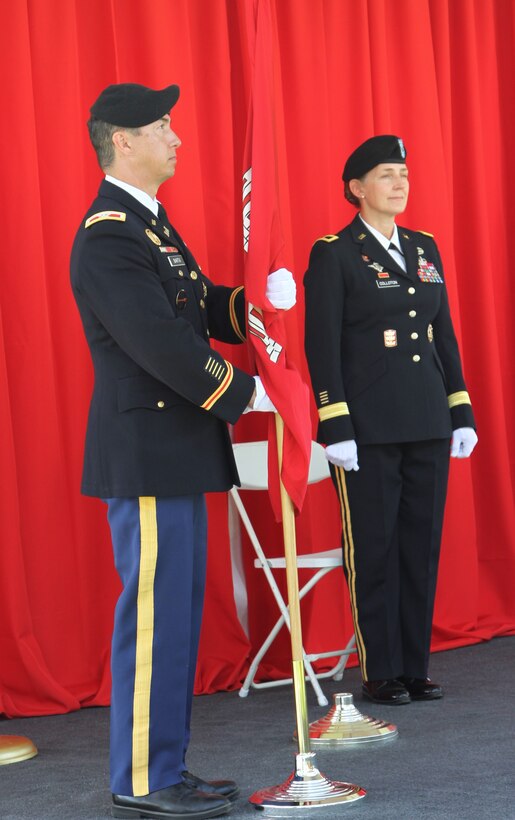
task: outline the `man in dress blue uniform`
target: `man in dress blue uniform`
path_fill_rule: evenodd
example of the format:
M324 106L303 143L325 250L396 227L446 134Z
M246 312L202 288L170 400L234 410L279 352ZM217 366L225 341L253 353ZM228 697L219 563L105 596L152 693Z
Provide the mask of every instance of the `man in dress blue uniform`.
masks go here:
M107 87L92 106L88 124L91 140L106 176L76 235L71 258L71 280L94 365L95 381L87 428L82 492L107 501L115 563L124 586L116 607L112 647L111 754L112 813L115 817L204 818L226 814L239 793L234 781L205 781L187 771L185 758L190 734L190 718L205 580L207 530L204 492L228 490L238 479L227 426L249 410L275 411L258 378L241 371L210 347L210 336L231 344L245 341L244 289L214 285L203 273L156 198L159 185L174 175L180 141L171 127L170 111L180 95L176 84L157 91L130 82ZM268 276L267 296L275 308L286 309L295 303L295 284L290 273L282 268Z
M450 456L469 457L477 440L469 395L463 377L459 352L451 320L440 255L433 236L397 226L394 218L405 210L409 187L403 140L390 134L367 139L348 158L343 174L346 198L361 211L348 227L315 241L305 279L306 301L306 351L319 418L319 439L327 445L326 452L341 508L345 573L347 578L363 682L363 695L374 702L396 704L442 697L442 688L427 677L434 598Z

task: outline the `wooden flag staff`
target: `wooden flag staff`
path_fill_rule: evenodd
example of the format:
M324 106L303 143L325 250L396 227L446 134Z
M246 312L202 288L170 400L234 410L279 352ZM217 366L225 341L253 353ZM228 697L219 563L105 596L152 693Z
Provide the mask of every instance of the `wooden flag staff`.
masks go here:
M286 567L287 587L290 623L293 677L298 749L295 770L284 783L258 791L250 797L249 801L272 816L291 816L299 812L303 814L310 809L318 809L322 806L348 805L365 796L366 792L363 788L349 783L328 780L316 767L316 754L310 750L310 744L303 657L302 635L296 548L295 517L292 501L280 479L280 492ZM281 476L284 429L284 424L280 414L275 414L277 440L279 477Z

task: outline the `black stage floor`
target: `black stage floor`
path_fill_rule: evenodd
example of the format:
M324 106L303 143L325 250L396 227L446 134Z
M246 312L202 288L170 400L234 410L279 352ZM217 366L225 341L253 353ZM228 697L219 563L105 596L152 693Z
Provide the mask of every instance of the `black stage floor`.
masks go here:
M348 816L354 820L515 820L515 636L432 655L431 676L445 687L445 697L439 701L413 703L398 707L383 707L361 700L359 670L347 670L342 682L322 681L322 687L332 703L333 693L349 691L360 712L397 724L400 737L387 744L350 749L317 751L316 765L328 779L358 784L368 790L364 800L329 808L306 809L291 815L329 820ZM0 767L0 820L97 820L110 816L110 796L108 782L108 709L96 708L61 716L0 721L0 734L28 735L39 748L39 755L28 761ZM248 803L248 797L257 790L284 782L293 770L296 746L292 740L295 717L292 687L252 690L247 699L241 699L236 692L195 697L192 740L188 761L189 769L207 779L227 777L238 780L242 793L231 814L233 820L271 816ZM325 716L329 708L317 706L311 687L307 684L309 721Z

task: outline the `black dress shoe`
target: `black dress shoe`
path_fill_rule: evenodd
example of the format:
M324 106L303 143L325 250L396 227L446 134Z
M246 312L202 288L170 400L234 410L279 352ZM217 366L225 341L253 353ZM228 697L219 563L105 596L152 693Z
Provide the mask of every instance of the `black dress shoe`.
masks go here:
M364 681L362 685L362 692L364 697L376 703L391 705L400 705L410 703L410 695L405 687L399 680L393 679L384 679L386 680Z
M205 781L191 773L187 771L183 771L182 776L185 783L192 788L200 791L204 793L210 793L224 797L232 802L236 800L240 792L239 788L235 782L231 780L227 780Z
M398 679L408 691L412 700L426 700L437 699L443 697L443 688L438 684L433 682L428 678L415 678L402 676Z
M112 816L116 818L154 818L161 820L166 817L175 820L202 820L226 814L230 811L231 805L229 801L221 796L196 790L183 782L139 797L113 794Z

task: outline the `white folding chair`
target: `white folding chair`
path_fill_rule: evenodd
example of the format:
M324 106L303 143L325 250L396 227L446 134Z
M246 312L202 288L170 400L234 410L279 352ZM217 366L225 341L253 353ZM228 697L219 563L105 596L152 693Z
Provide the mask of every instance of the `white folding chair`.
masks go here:
M241 488L233 487L230 492L230 496L241 519L257 556L254 562L255 567L263 570L281 613L278 619L255 656L239 693L240 697L247 697L250 687L263 688L291 684L293 678L287 678L256 683L254 679L260 662L284 624L290 629L288 607L275 580L272 570L284 570L286 565L285 556L268 558L261 545L243 503L239 490L268 490L268 446L266 441L232 444L241 482ZM324 652L307 654L303 649L303 657L307 680L311 682L319 704L325 707L328 703L319 683L319 679L331 677L340 681L349 656L355 649L355 640L353 634L345 648ZM299 601L330 571L342 567L342 551L340 547L308 554L297 554L297 569L311 569L316 570L309 580L299 591ZM329 478L330 474L323 448L317 442L312 442L308 484L316 483ZM336 665L326 672L316 674L312 665L313 661L330 657L339 657Z

